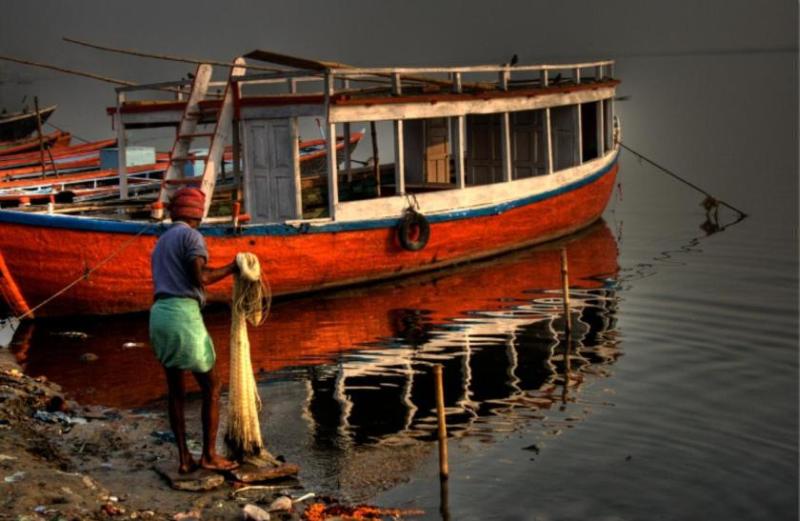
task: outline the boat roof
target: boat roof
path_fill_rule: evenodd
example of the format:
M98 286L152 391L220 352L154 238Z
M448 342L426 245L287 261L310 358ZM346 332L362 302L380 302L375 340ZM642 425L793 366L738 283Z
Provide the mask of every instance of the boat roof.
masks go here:
M242 55L248 60L248 73L235 79L243 91L237 101L237 111L283 107L295 107L292 116L317 115L326 107L361 106L371 108L401 104L432 105L441 102L473 102L497 99L569 94L573 92L615 87L620 82L613 77L614 62L610 60L574 63L522 65L509 63L484 65L435 67L357 67L337 62L298 57L259 49ZM138 115L126 118L126 126L148 127L174 125L179 119L186 104L184 100L144 99L124 99L119 105L107 109L107 114ZM121 87L116 90L122 94L152 89L162 89L189 87L191 79L174 82ZM200 102L201 109L210 111L222 105L221 98L210 98ZM211 88L224 88L227 82L211 82ZM267 89L283 91L263 93Z

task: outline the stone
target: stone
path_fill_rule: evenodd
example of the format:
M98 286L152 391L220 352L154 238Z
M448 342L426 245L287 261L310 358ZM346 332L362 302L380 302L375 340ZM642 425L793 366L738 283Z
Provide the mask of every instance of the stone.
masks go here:
M299 467L294 464L285 464L278 466L257 466L249 463L245 463L229 473L238 481L246 483L256 483L270 481L297 475L299 471Z
M243 519L246 521L269 521L270 517L269 513L257 506L252 504L248 504L244 506L242 511L243 515Z
M80 357L80 361L83 362L88 363L93 362L98 360L99 358L96 354L88 352L83 354Z
M292 499L286 496L282 496L277 498L270 504L268 509L270 512L277 511L291 511L293 507Z
M178 490L194 492L207 491L213 490L221 486L225 481L223 476L214 472L204 469L200 469L188 474L180 474L177 470L177 465L160 464L153 467L154 470L166 480L173 489Z

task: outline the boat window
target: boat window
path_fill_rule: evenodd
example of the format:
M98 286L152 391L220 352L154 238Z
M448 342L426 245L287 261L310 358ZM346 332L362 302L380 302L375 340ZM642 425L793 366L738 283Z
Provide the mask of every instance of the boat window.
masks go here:
M452 188L455 182L454 175L455 170L453 149L452 126L451 118L434 118L407 120L404 123L404 143L405 183L406 193L417 193Z
M613 140L613 118L612 99L606 99L602 101L604 118L603 117L604 129L604 135L605 151L611 151L614 145Z
M546 133L546 119L544 110L532 110L511 113L511 129L512 141L511 146L513 161L513 179L519 179L546 174L548 170L547 138Z
M503 181L501 122L503 117L499 114L491 114L487 115L471 115L466 118L466 137L465 163L466 177L465 182L467 186L489 184Z
M600 154L599 148L601 143L601 134L602 130L599 125L600 115L599 113L600 105L599 101L581 104L581 125L582 147L582 161L585 162L598 158Z
M556 107L551 109L551 118L554 171L558 171L575 166L579 164L578 136L577 127L578 129L577 105Z

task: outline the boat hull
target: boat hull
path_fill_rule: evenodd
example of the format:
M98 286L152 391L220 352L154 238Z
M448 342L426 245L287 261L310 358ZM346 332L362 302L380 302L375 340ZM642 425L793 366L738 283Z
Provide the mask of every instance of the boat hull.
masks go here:
M611 161L581 181L544 194L525 197L493 206L429 216L431 230L429 243L420 251L407 251L400 245L396 231L397 219L356 222L334 222L324 226L254 225L235 232L229 227L202 227L210 252L212 266L227 263L241 250L258 254L274 295L293 294L401 276L479 258L554 239L584 228L600 217L610 197L618 167L615 154ZM36 311L37 316L76 314L110 314L147 310L152 302L150 254L163 227L157 224L143 230L142 223L103 221L95 219L0 211L0 254L4 255L9 273L31 308L83 275L105 259L112 258L56 299ZM208 288L209 301L228 302L232 291L229 279Z

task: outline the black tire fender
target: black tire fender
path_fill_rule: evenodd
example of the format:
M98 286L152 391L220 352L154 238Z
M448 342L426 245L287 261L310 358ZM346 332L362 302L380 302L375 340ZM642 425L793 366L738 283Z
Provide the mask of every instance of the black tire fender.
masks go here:
M409 208L399 222L397 228L398 239L402 247L409 251L418 251L424 248L428 242L430 237L430 224L424 215L416 211L412 208Z

